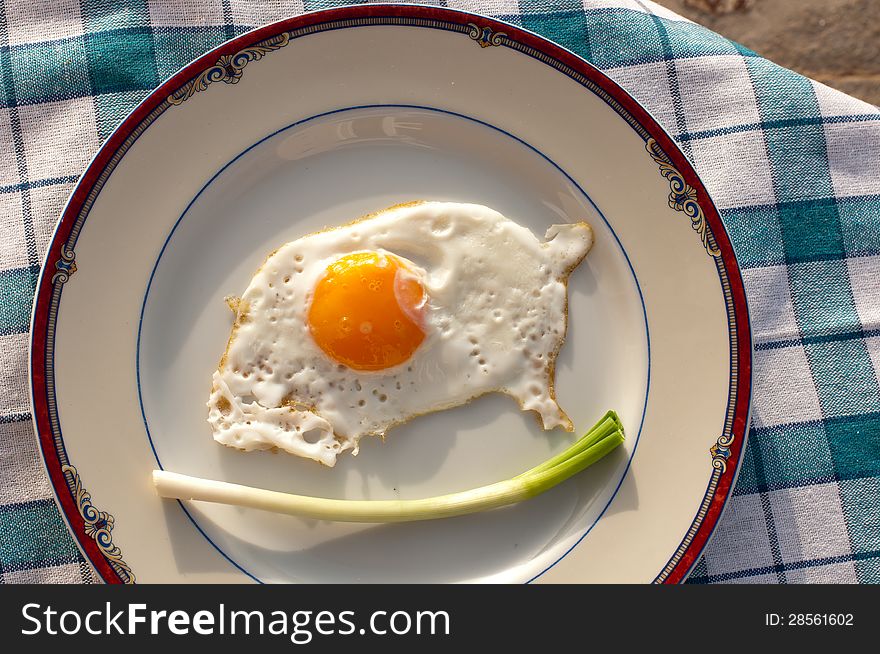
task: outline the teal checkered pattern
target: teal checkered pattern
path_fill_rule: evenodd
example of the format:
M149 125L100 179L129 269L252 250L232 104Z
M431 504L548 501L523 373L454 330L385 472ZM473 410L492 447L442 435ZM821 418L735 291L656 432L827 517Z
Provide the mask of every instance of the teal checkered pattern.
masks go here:
M719 529L691 577L691 583L742 582L880 582L880 110L779 67L740 46L651 3L634 0L457 0L442 4L499 17L555 40L603 69L640 100L675 137L707 185L730 232L743 269L755 336L753 426L740 477ZM54 505L29 423L26 377L28 320L36 278L54 223L79 174L116 125L150 90L197 55L255 26L295 14L349 3L328 0L6 0L0 15L0 146L4 153L0 167L0 582L95 580L96 576L71 542Z

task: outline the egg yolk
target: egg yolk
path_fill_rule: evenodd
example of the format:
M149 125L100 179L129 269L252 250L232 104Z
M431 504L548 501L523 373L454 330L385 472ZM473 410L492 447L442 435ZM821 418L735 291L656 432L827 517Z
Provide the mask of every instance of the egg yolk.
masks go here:
M426 294L421 282L398 257L376 252L359 252L343 256L328 266L326 272L315 287L308 316L309 331L320 348L335 361L357 370L382 370L402 363L409 359L426 337L422 326Z

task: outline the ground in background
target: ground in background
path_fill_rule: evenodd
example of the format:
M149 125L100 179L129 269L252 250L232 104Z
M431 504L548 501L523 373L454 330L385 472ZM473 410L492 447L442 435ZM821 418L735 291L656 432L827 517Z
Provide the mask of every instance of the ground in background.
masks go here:
M753 50L774 62L876 105L880 105L880 0L654 0L660 4Z

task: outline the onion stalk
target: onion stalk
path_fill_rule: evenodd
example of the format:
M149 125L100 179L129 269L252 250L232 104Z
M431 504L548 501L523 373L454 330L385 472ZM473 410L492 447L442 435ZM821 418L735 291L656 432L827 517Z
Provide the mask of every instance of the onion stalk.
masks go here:
M375 523L402 522L446 518L487 510L516 503L537 496L585 469L617 448L624 440L623 427L616 413L610 410L595 426L563 452L519 475L507 480L465 491L423 499L385 500L346 500L304 496L195 477L163 470L154 470L152 477L158 496L165 498L202 501L247 507L273 512L331 521Z

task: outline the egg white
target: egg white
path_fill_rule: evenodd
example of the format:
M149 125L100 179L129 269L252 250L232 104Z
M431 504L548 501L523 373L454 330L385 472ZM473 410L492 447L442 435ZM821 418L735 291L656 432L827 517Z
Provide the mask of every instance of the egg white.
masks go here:
M536 411L545 429L560 427L572 431L573 424L555 400L554 386L555 361L567 328L567 278L593 245L591 226L584 222L550 226L542 243L527 229L487 207L471 204L427 202L394 207L351 224L296 239L271 254L233 307L237 314L228 345L213 379L208 419L217 443L248 451L275 448L333 466L339 453L356 448L364 435L384 435L389 428L423 414L460 405L491 391L513 396L523 410ZM314 342L307 323L312 292L330 264L343 255L360 251L376 251L396 255L421 281L427 293L424 340L408 361L383 371L357 371L333 361Z

